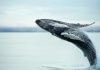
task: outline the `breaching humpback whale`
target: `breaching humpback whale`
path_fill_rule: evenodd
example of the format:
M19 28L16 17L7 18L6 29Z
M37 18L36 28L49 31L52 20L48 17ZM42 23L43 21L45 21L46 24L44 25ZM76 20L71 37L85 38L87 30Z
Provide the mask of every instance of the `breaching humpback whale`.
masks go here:
M36 21L37 25L44 29L45 30L51 33L51 34L56 36L62 39L70 42L74 44L83 51L84 55L85 56L86 56L89 61L90 65L93 66L91 65L96 65L96 59L97 61L96 55L96 51L91 41L88 37L84 32L81 32L83 31L79 29L79 28L88 26L94 24L94 22L90 24L83 24L83 25L78 23L76 24L72 23L68 23L60 21L49 19L39 19L37 20Z

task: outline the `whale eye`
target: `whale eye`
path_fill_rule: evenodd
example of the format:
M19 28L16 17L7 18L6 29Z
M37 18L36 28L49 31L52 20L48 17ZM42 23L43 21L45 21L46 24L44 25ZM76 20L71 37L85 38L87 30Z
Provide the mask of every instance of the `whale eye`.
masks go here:
M40 20L36 20L36 23L40 23Z

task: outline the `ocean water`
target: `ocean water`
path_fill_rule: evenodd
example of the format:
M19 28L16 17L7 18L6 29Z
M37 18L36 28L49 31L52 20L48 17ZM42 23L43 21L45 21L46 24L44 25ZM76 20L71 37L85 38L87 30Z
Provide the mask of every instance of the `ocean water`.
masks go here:
M0 33L0 70L72 70L70 69L77 70L81 70L89 67L89 63L86 57L84 57L83 52L81 50L71 43L60 39L54 36L49 33L44 33L33 32L28 33L30 32L23 33L14 32L10 33ZM100 33L87 33L89 37L92 41L96 49L98 58L98 67L100 67L99 65L100 51Z

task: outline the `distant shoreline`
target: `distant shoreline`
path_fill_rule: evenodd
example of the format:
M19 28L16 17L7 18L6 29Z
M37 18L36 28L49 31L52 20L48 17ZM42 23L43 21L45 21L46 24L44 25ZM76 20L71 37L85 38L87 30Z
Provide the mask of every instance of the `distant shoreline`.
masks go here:
M38 27L0 27L0 32L46 32L46 31ZM81 28L81 30L89 32L100 32L100 27L98 26L94 26L96 27L89 27Z

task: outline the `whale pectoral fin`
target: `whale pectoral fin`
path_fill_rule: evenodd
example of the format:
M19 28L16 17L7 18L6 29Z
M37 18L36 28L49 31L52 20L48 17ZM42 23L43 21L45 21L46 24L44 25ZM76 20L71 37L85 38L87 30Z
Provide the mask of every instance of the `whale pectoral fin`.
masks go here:
M63 35L63 36L74 40L78 40L83 41L80 37L75 35L74 33L62 32L61 35Z
M84 27L89 26L95 23L94 21L93 23L89 24L82 24L84 25L80 24L76 24L80 27Z
M65 24L72 28L77 28L86 27L91 25L95 23L94 21L93 23L89 24L82 24L78 23L76 24L72 24L71 23L69 24L67 23Z
M82 27L86 27L91 25L95 23L94 21L93 23L89 24L82 24L84 25L80 24L76 24L79 25L77 27L81 28Z

